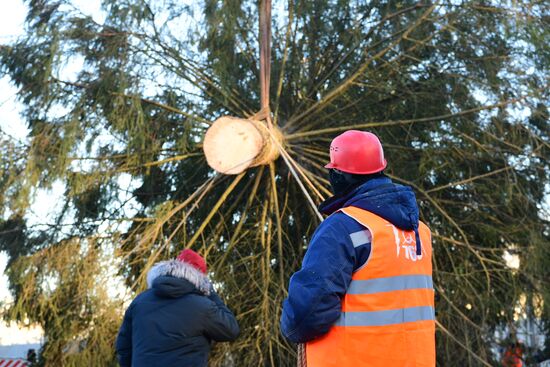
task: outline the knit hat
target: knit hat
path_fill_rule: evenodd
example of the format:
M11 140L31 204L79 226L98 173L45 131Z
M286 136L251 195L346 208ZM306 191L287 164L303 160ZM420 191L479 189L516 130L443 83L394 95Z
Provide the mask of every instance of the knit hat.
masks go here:
M202 257L196 252L190 249L186 249L181 251L179 255L177 256L177 260L191 265L195 268L200 271L205 275L207 271L207 267L206 262L203 257Z

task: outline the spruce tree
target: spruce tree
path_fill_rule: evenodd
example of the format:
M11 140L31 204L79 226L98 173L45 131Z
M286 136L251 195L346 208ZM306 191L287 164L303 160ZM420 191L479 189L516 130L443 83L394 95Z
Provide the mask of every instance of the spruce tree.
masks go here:
M217 345L210 361L217 366L290 366L295 364L295 348L281 337L278 322L289 277L298 267L319 219L284 159L231 176L218 174L208 167L201 146L206 129L219 116L249 117L259 110L258 9L257 1L103 0L104 23L82 13L67 0L30 0L24 37L0 47L0 68L16 87L30 134L23 143L1 134L0 249L9 253L8 276L14 301L3 314L6 319L41 324L47 338L40 354L41 365L115 365L113 346L125 300L145 288L145 273L154 262L172 257L187 246L204 253L220 293L239 319L242 335L236 343ZM438 364L446 366L488 366L497 364L495 331L513 327L519 313L542 323L549 337L549 209L544 202L549 186L550 130L548 120L549 7L545 1L485 2L347 1L335 0L293 1L274 1L271 100L274 122L284 133L283 147L300 180L316 205L330 195L325 169L330 139L349 128L368 130L380 135L389 163L387 173L397 182L411 186L417 192L422 218L433 230ZM63 206L51 223L27 223L35 195L59 183L64 184ZM123 279L131 294L111 295L114 272ZM508 266L504 254L519 255L520 269Z

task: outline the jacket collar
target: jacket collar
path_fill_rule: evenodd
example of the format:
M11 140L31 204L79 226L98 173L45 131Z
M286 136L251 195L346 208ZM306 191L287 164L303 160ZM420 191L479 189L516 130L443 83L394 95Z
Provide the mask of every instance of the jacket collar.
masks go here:
M344 207L349 206L349 202L358 196L362 194L366 193L379 187L392 185L391 179L385 176L377 177L369 180L347 193L343 195L336 195L326 200L320 204L319 209L324 215L329 215Z
M211 287L210 281L208 280L207 276L191 265L177 260L168 260L156 263L149 271L147 275L147 280L148 288L154 288L156 283L155 280L168 276L185 280L190 283L199 291L209 296Z
M329 215L344 207L351 206L357 207L375 214L386 220L398 228L405 230L411 230L415 231L417 255L421 255L421 243L418 229L419 225L419 212L416 200L413 190L409 187L395 184L386 176L371 179L353 190L348 194L341 196L335 196L322 203L319 209L325 214Z

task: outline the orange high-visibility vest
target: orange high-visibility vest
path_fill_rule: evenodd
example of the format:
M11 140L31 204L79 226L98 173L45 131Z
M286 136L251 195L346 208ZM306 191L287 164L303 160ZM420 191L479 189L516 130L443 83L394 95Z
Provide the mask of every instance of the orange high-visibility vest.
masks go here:
M371 235L371 253L368 262L353 274L352 280L342 301L342 314L326 335L306 344L307 367L356 367L360 366L379 367L435 367L435 330L434 293L432 279L432 250L430 229L424 224L420 222L421 255L416 255L416 244L414 231L403 231L377 215L355 207L348 207L340 210L367 228Z
M523 363L522 359L523 353L522 349L519 347L509 347L506 351L502 360L503 366L508 367L523 367Z

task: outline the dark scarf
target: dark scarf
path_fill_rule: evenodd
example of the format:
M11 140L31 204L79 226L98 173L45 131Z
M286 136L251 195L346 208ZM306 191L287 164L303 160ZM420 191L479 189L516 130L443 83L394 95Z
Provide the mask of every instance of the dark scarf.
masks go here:
M385 177L384 172L373 173L375 174L362 175L352 174L344 172L340 172L333 169L329 170L329 180L331 185L332 191L334 195L340 197L344 196L358 187L370 180L376 178Z

